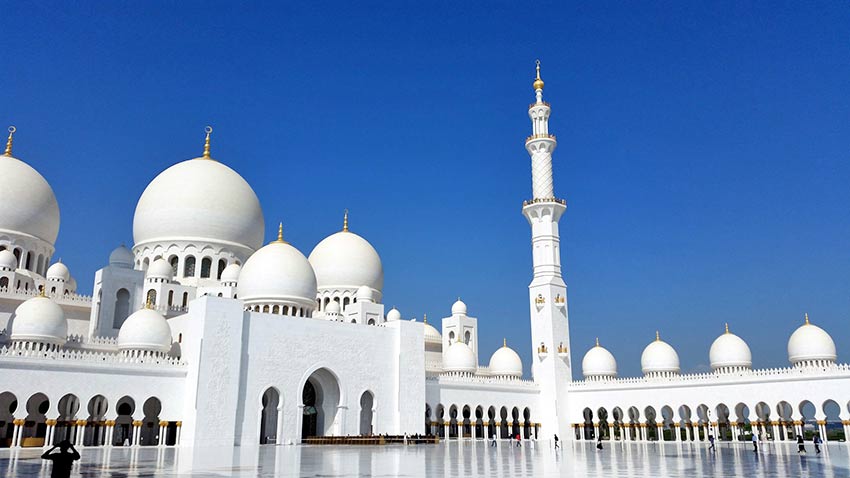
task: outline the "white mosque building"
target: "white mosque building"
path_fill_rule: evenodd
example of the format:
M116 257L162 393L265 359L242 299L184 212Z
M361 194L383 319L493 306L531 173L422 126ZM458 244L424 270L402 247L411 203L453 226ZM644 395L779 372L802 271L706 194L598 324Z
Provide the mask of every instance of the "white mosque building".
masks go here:
M533 197L521 205L532 232L533 277L529 286L529 321L532 337L533 351L529 380L519 355L505 343L484 364L479 356L478 322L459 299L439 322L419 322L383 305L384 270L379 253L344 220L342 229L321 241L308 256L287 242L280 227L276 241L263 245L265 226L260 201L248 183L231 168L211 157L209 128L202 156L175 164L157 175L138 200L133 222L134 247L117 247L94 277L92 297L77 294L77 281L62 261L53 261L61 211L51 187L40 173L13 155L11 127L0 171L0 447L42 447L68 438L81 446L183 446L296 444L308 437L421 434L457 441L521 435L525 439L585 439L699 441L712 434L726 440L737 440L754 431L767 440L786 440L816 430L825 436L847 436L850 419L850 366L838 363L834 340L807 318L788 340L789 368L755 370L747 343L727 328L710 347L711 373L681 374L677 351L657 335L641 354L643 377L618 377L616 359L598 342L583 355L580 378L572 369L566 286L561 275L558 223L567 205L554 194L551 157L557 143L549 131L550 105L544 101L538 62L534 101L527 110L534 128L524 144L531 157Z

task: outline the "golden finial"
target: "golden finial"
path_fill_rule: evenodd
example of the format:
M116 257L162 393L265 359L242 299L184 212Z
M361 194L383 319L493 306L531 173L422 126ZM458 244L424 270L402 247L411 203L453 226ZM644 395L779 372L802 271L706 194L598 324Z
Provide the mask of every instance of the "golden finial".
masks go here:
M596 347L599 347L600 345L598 337L596 339Z
M808 325L810 324L809 320L808 315L809 314L805 313L805 324Z
M537 90L542 90L544 87L544 83L540 76L540 59L536 60L536 79L533 84L534 89Z
M347 207L344 211L344 220L342 232L347 232L349 231L348 226L348 211Z
M206 135L203 156L206 160L211 158L210 153L210 136L213 130L212 126L206 126L205 129Z
M12 155L13 134L17 131L15 126L9 126L8 130L9 133L4 154L6 156L11 157Z
M729 328L728 323L725 323L725 333L727 334L731 333L729 331Z
M503 338L503 347L507 347L506 342L506 338Z
M427 314L423 314L423 323L426 323L427 325Z
M283 239L283 231L282 222L279 223L278 235L276 241L273 242L277 243L283 243L287 242Z
M46 288L45 286L41 286L39 289L39 293L38 296L41 297L47 297L46 292Z
M150 297L151 296L148 296L144 307L146 309L154 309L154 305Z
M660 341L660 335L658 330L656 330L656 341Z

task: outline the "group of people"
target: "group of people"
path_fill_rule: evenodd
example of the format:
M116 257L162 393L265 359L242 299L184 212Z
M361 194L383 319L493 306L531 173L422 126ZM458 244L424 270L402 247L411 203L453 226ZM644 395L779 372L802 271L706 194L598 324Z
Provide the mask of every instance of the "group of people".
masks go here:
M522 447L521 442L522 440L520 434L516 434L515 436L511 436L510 438L512 442L515 442L515 447ZM496 447L497 445L497 440L496 435L494 432L491 436L491 441L490 446L492 447Z
M796 435L796 442L798 446L798 453L806 453L805 445L805 441L802 435ZM812 439L816 453L820 455L821 451L820 446L822 442L819 434L815 434ZM751 437L753 448L753 452L757 453L759 449L759 443L761 440L757 434L753 433ZM716 451L715 438L712 434L708 436L709 446L709 451Z

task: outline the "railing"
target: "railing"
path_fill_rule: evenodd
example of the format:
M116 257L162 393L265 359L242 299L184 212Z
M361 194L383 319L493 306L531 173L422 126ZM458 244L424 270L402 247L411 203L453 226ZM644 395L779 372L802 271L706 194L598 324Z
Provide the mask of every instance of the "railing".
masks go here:
M54 350L43 350L4 346L0 350L0 359L8 358L13 359L17 358L37 360L116 364L139 364L169 367L182 367L186 365L180 358L164 356L129 356L119 352L109 352L58 348Z
M729 373L715 373L711 372L651 377L626 377L622 378L608 377L595 377L569 383L571 387L577 388L584 387L592 387L598 385L622 385L637 384L641 385L662 384L690 384L696 382L707 382L711 383L724 382L734 383L751 378L763 378L812 377L821 377L833 375L840 376L850 375L850 364L832 364L828 365L806 365L783 368L778 368L747 370L741 370Z
M443 372L438 375L427 376L425 381L437 381L443 383L466 384L497 385L520 385L536 389L537 385L533 380L504 376L489 376L473 375L455 374L451 372Z
M346 437L337 436L319 437L310 437L302 439L302 444L315 445L375 445L398 444L406 444L410 445L417 444L435 444L439 443L439 437L433 436L418 436L414 437L396 436L368 436Z
M533 140L540 139L547 139L556 140L556 136L551 134L533 134L535 135L531 135L526 138L526 143Z
M542 102L537 102L529 104L529 109L533 107L543 105L548 107L552 107L551 106L548 102L544 101L540 101Z
M566 200L557 198L536 198L532 199L523 201L523 207L531 204L542 203L556 203L566 205Z
M92 296L80 295L75 293L63 294L46 292L45 295L60 303L64 302L90 304L92 300ZM13 289L6 287L2 287L0 290L0 295L16 296L23 297L34 297L40 294L38 288L29 290L19 289Z

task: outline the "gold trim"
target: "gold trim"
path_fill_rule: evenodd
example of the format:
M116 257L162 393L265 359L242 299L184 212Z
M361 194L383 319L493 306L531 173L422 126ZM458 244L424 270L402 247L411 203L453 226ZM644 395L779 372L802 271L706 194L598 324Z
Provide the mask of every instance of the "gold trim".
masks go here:
M12 154L13 136L16 131L16 127L10 125L8 129L9 133L4 154L4 155L11 158Z

